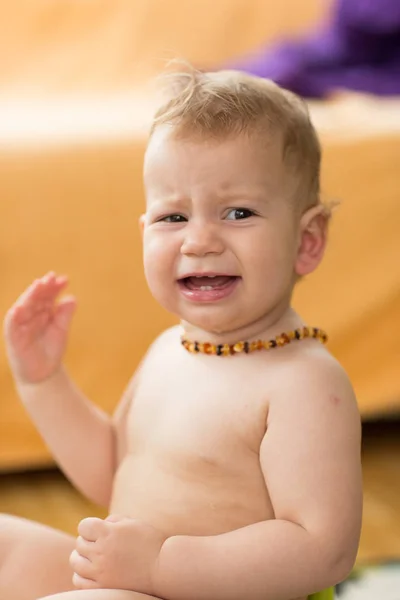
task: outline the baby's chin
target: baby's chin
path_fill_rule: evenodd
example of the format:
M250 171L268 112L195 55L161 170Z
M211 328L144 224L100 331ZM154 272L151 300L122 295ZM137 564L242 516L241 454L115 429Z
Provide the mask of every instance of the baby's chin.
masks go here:
M188 334L198 334L205 341L212 340L218 338L223 342L227 340L237 341L234 333L243 330L248 325L247 321L242 319L233 319L225 310L221 308L221 314L217 314L217 310L206 310L200 311L196 314L187 314L180 315L181 324L184 330ZM203 314L198 313L203 312Z
M227 314L227 307L215 304L189 304L189 302L181 298L174 297L174 294L158 294L155 289L152 293L156 301L167 311L177 317L184 328L193 329L217 334L221 334L227 332L231 329L231 316Z
M249 329L253 330L255 323L262 321L269 311L265 310L265 306L253 306L227 300L221 302L198 304L191 304L187 301L172 294L159 294L153 293L154 297L163 308L178 318L182 327L189 337L198 336L197 341L213 341L223 343L233 343L242 338Z

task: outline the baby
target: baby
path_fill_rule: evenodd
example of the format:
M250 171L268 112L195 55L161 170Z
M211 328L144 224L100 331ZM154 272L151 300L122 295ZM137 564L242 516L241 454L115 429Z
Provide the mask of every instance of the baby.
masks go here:
M172 76L170 92L154 119L143 165L147 209L140 222L143 238L145 275L151 292L161 305L179 317L181 324L162 333L150 348L111 418L81 395L63 367L63 358L76 301L73 296L57 300L68 280L51 272L33 283L8 312L5 321L5 339L12 372L21 400L67 478L89 499L108 508L109 518L85 518L79 525L77 538L13 516L0 517L0 596L2 600L145 600L150 598L176 600L302 600L319 591L318 598L332 598L330 588L348 575L355 561L359 541L362 506L362 485L360 461L360 420L355 397L345 372L323 345L327 336L320 329L306 325L290 305L295 283L318 267L324 253L330 212L319 199L320 145L303 101L268 81L235 72L200 73L190 71Z

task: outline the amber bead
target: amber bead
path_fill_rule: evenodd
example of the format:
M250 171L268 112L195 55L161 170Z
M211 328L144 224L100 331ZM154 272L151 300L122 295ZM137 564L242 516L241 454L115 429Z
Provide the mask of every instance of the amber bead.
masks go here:
M287 334L284 333L282 334L276 338L276 339L278 346L283 346L291 342Z
M233 348L236 353L242 352L244 347L244 342L240 341L233 345Z

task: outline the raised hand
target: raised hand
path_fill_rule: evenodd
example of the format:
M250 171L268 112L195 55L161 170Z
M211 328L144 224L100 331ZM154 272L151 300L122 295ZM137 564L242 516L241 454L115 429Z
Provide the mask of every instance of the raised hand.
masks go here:
M47 379L60 369L65 351L70 323L76 306L76 300L73 296L65 297L57 302L60 292L65 289L69 279L64 276L58 276L52 272L34 281L7 312L4 322L4 332L7 352L13 375L18 383L39 383Z

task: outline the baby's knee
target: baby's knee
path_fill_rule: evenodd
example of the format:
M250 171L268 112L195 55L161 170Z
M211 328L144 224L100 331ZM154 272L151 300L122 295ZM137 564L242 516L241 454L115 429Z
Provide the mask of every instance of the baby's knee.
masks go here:
M4 541L8 539L14 527L16 521L16 517L4 513L0 513L0 545L2 546Z
M7 558L14 550L16 546L21 540L23 537L24 523L24 519L4 513L0 513L0 569L4 566Z
M0 590L2 591L8 565L7 557L11 556L14 546L13 538L16 538L13 534L15 518L8 514L0 513Z
M0 513L0 568L3 566L5 558L7 554L10 550L10 544L12 541L15 518L10 515L4 513Z
M14 535L19 528L19 524L24 520L15 516L4 513L0 513L0 541L7 539L7 540Z
M0 511L0 524L1 526L0 533L4 532L8 532L16 527L18 527L18 524L24 521L24 519L23 518L12 515L5 513L1 513Z
M18 517L13 516L6 513L1 513L0 511L0 522L3 526L3 522L6 526L7 523L10 523L18 519Z

